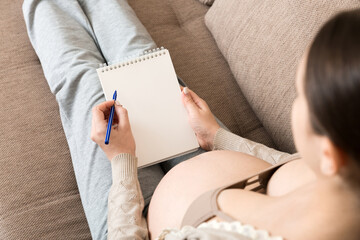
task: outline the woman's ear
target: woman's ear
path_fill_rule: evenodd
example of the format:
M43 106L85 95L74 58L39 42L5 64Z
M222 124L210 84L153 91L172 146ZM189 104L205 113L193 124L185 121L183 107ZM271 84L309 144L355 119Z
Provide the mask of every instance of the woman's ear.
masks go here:
M347 157L343 150L337 147L327 136L323 136L321 140L321 152L320 169L322 173L326 176L333 176L337 174L343 165L345 165L347 161Z

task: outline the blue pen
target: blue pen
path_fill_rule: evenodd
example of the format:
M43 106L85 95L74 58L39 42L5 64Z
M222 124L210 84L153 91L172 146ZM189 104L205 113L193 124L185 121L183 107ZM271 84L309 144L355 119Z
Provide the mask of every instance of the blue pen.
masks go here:
M105 144L109 144L109 141L112 125L114 113L115 108L114 105L111 108L110 113L107 129L105 140ZM113 100L116 101L117 96L117 92L116 89L113 95Z

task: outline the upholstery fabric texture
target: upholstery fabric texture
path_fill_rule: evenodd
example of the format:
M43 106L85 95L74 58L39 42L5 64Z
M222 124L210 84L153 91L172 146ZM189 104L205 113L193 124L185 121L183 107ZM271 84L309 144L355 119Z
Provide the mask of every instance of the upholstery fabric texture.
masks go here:
M261 1L239 0L216 0L205 16L205 22L217 43L220 50L227 61L245 97L279 149L291 153L296 152L291 132L291 107L296 95L295 80L297 66L306 49L323 23L336 13L342 10L360 7L360 2L356 0L345 0L301 1L291 1L285 0L275 1L267 0Z
M43 75L41 65L29 41L26 31L21 9L22 1L5 0L1 2L0 15L0 63L4 66L0 70L0 102L1 106L0 127L0 239L91 239L90 234L80 200L66 139L61 125L58 107L56 102Z
M41 64L32 48L27 35L21 8L22 0L3 0L0 10L0 62L3 67L0 70L0 97L2 109L0 116L0 228L0 239L91 239L90 233L80 200L68 147L60 119L58 106L43 75ZM130 4L153 38L159 46L163 45L170 50L177 74L201 97L207 101L214 114L233 132L248 139L265 144L270 147L275 147L273 142L252 110L243 95L225 60L218 49L214 40L204 24L204 16L209 8L196 0L128 0Z

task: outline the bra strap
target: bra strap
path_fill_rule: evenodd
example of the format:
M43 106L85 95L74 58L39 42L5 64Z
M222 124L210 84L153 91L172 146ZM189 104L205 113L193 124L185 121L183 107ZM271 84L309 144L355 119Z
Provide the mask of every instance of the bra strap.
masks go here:
M215 215L225 221L230 222L236 221L237 220L232 217L220 211L217 211L216 210Z

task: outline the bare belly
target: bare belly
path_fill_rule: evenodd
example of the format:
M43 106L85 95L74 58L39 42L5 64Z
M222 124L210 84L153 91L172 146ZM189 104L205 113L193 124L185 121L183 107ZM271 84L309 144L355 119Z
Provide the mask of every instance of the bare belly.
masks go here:
M187 209L192 202L194 200L203 193L212 189L236 182L255 174L271 166L270 164L262 160L243 153L230 151L212 151L197 156L176 166L166 174L156 189L153 196L149 207L148 218L148 224L151 236L153 238L157 237L164 228L179 228L183 217ZM290 189L282 187L279 191L277 186L285 176L287 178L290 172L295 170L291 167L284 168L284 166L295 163L288 163L280 168L273 176L274 180L270 179L269 188L274 195L282 194ZM302 161L293 161L297 163ZM283 168L288 170L282 171Z

